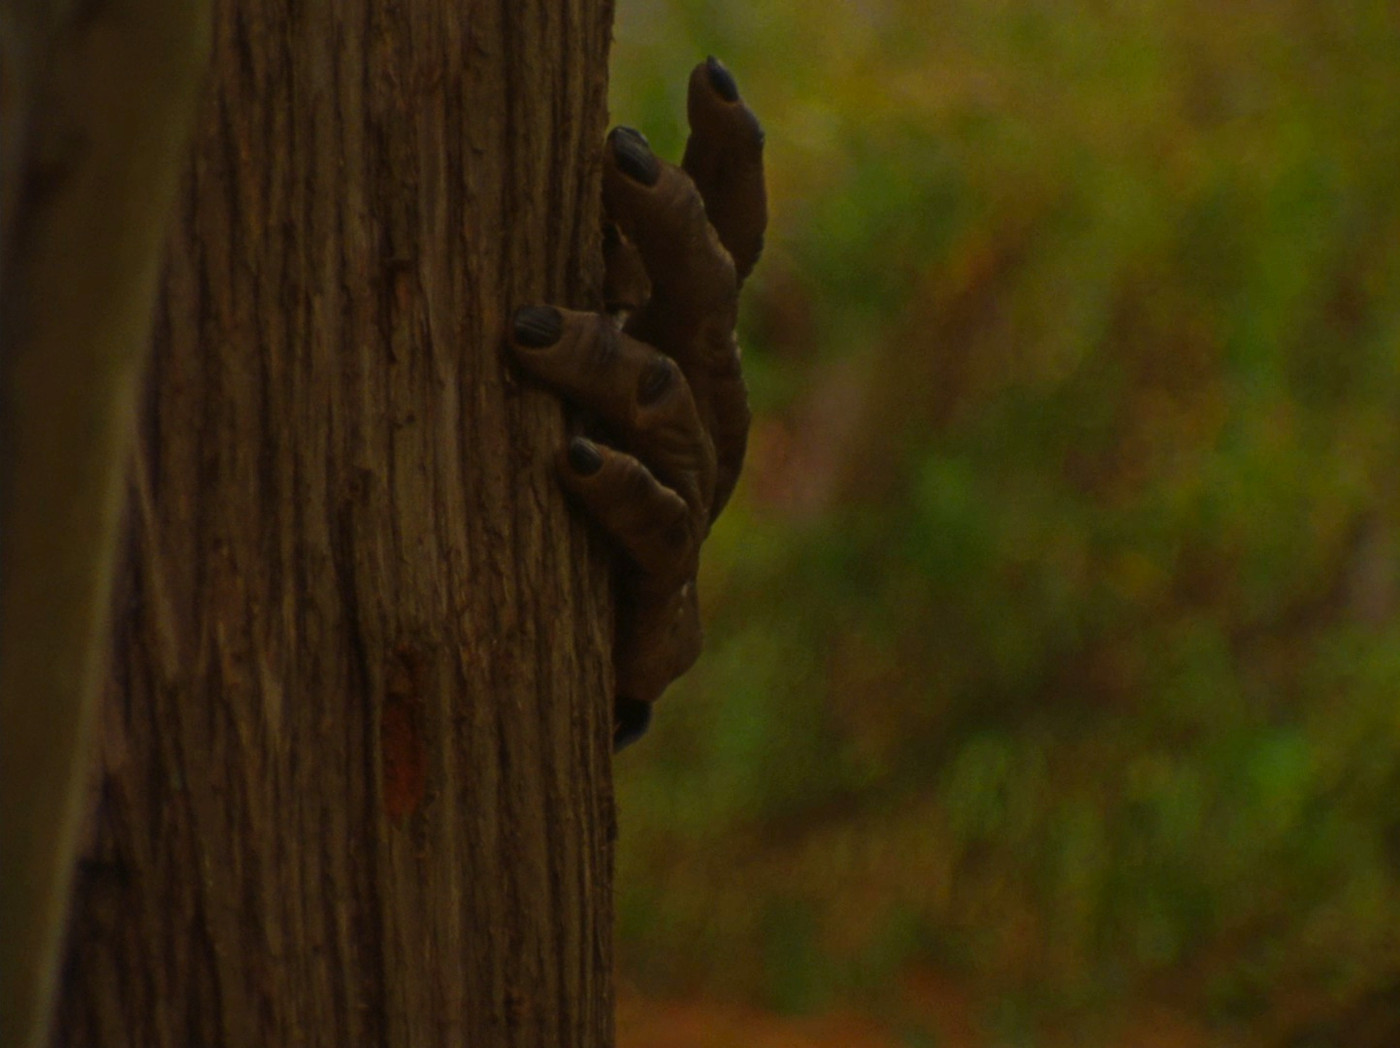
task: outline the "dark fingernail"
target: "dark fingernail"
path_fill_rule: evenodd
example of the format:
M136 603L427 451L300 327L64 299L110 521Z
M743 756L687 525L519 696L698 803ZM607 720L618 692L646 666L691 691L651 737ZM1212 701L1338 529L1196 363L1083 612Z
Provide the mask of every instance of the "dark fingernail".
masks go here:
M709 78L713 88L725 101L733 103L737 101L739 97L737 85L732 75L724 65L713 56L708 56L706 62Z
M650 704L625 697L618 697L615 702L614 732L613 737L614 751L620 750L638 739L645 734L650 722L652 710Z
M550 306L525 306L516 311L513 326L513 337L515 342L528 348L542 348L550 346L557 342L561 335L563 319L558 310Z
M658 400L667 391L673 379L674 366L669 359L662 357L652 360L643 371L638 383L637 398L639 405L646 406Z
M603 464L603 459L597 447L587 439L580 437L576 437L571 440L567 450L569 463L574 472L582 476L590 476L598 472Z
M660 172L659 162L650 149L648 142L640 132L628 127L619 127L614 129L610 137L617 166L629 177L646 186L652 186L657 182Z

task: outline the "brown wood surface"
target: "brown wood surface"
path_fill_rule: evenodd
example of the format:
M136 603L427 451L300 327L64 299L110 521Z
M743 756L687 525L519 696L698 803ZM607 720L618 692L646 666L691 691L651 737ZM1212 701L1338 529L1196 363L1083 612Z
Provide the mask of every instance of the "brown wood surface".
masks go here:
M612 1043L611 611L605 557L564 502L550 470L567 428L559 401L507 372L499 347L514 306L531 301L597 306L599 217L598 159L604 128L609 0L226 1L215 4L213 74L171 243L132 475L126 552L117 585L110 678L103 698L91 825L75 890L56 1040L71 1045L604 1046Z

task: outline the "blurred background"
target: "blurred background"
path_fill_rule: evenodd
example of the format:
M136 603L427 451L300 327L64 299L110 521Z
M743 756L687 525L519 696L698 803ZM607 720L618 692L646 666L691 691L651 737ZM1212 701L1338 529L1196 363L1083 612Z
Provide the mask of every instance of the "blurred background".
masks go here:
M661 703L651 735L619 760L619 1044L626 1048L678 1046L1400 1045L1400 10L1393 3L1320 0L618 0L611 98L612 120L644 129L662 156L682 151L687 71L709 52L725 61L766 128L772 221L765 255L746 291L741 331L755 417L745 478L705 550L701 584L709 637L702 661Z

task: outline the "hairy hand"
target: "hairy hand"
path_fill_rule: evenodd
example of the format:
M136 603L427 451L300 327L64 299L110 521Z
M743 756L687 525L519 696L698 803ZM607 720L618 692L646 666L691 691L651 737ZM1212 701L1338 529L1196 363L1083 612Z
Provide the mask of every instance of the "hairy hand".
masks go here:
M763 132L725 68L712 57L697 66L690 77L688 109L691 134L679 168L655 157L642 134L618 127L608 137L603 174L607 314L593 314L532 305L516 312L512 335L513 355L525 369L598 419L597 441L575 436L559 456L560 481L623 554L614 660L617 686L614 741L619 748L642 734L649 720L651 703L697 659L702 642L695 581L701 545L734 488L742 465L750 418L734 332L739 289L761 252L767 210L762 168Z

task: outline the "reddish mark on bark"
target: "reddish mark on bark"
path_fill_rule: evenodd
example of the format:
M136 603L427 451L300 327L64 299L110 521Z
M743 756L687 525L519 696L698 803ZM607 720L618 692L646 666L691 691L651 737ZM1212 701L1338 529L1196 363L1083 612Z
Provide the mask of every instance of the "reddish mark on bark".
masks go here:
M401 644L393 652L386 667L385 688L380 724L380 745L383 779L383 795L386 814L394 820L417 812L424 797L427 775L427 760L424 736L423 661L421 654L407 644Z

